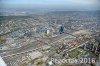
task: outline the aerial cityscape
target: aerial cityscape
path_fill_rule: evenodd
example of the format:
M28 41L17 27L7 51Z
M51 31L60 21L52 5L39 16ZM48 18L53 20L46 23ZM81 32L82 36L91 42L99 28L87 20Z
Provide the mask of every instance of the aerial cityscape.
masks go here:
M66 9L64 4L64 8L60 7L58 8L58 5L61 2L60 6L62 5L62 1L60 0L57 1L58 3L57 5L56 3L51 4L52 0L44 0L43 3L39 0L37 0L39 3L36 2L35 6L37 4L42 4L47 3L47 4L37 7L37 9L33 7L34 8L30 7L34 3L31 3L36 1L30 0L32 1L28 3L26 1L28 0L23 0L19 3L17 0L13 1L14 0L9 0L9 2L5 0L1 0L0 2L2 5L3 6L0 6L0 49L0 66L100 66L100 9L98 8L92 8L88 10L87 9L94 4L93 2L88 0L86 1L90 6L86 7L86 9L85 8L81 9L81 6L77 8L79 8L79 10L77 10L76 6L70 9L67 6ZM28 5L29 5L30 8L26 7L22 8L27 4ZM98 7L100 6L97 2L97 5L94 7ZM55 6L53 5L56 4L56 7L51 7L50 5ZM78 0L80 3L84 1L82 0ZM20 6L20 4L26 4L24 5ZM13 7L12 4L13 3L15 4ZM48 6L44 6L48 4L50 4ZM82 5L83 8L84 4L84 2ZM19 6L16 7L16 5L19 5ZM70 1L69 4L71 4L72 5ZM100 2L99 0L96 1ZM7 4L6 6L3 5ZM54 0L55 2L56 2L56 0ZM63 0L64 2L66 1L64 0ZM24 1L24 3L21 2ZM10 4L10 6L7 5ZM30 6L29 3L31 4ZM56 8L57 6L57 9L54 8ZM90 5L89 3L90 1Z

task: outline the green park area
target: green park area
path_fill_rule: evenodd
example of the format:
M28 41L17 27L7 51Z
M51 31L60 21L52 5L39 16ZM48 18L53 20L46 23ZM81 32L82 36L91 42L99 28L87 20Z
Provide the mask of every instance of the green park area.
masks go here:
M4 40L0 40L0 45L2 45L7 41Z
M70 58L77 58L79 54L80 56L81 52L80 53L79 49L75 49L69 52L68 53Z

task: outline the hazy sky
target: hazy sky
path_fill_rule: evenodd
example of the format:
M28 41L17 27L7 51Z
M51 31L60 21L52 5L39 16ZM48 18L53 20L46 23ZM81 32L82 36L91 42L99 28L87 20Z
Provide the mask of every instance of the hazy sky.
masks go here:
M100 0L0 0L0 7L3 8L13 7L22 8L60 8L70 10L100 10L100 6L99 3L100 5Z

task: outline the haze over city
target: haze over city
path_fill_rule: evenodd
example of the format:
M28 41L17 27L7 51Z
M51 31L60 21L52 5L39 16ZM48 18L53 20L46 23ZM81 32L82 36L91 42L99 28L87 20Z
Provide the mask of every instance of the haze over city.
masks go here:
M52 10L64 10L71 11L69 10L74 11L80 11L95 10L100 10L99 6L100 8L100 6L99 2L100 4L100 0L0 0L0 8L4 8L2 9L7 8L14 8L29 9L37 9Z

